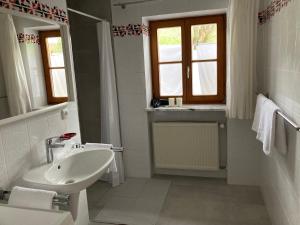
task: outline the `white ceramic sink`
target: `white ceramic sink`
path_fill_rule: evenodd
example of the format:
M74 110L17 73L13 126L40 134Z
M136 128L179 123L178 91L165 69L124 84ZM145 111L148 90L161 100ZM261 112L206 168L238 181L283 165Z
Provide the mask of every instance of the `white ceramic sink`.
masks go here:
M70 194L73 193L77 193L84 189L88 187L96 181L105 173L112 162L114 158L114 152L111 150L86 150L74 154L62 160L55 161L53 164L47 164L40 167L35 168L26 173L22 178L22 185L33 188L57 191L57 192Z

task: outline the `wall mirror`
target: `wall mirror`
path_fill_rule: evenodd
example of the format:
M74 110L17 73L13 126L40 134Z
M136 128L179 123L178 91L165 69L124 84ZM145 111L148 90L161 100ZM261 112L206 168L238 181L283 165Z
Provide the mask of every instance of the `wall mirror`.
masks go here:
M50 21L43 19L29 17L29 16L6 14L0 12L0 24L1 22L0 34L0 120L39 110L56 104L60 104L69 101L68 80L68 71L66 61L68 54L63 50L66 49L62 32L64 32L62 26L54 21Z

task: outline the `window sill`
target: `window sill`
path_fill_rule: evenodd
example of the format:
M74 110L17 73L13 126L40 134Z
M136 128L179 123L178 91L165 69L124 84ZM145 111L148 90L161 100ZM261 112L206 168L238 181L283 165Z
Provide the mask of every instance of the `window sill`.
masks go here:
M146 108L145 110L148 112L153 112L160 111L167 112L171 112L190 111L219 111L224 112L226 109L226 105L224 104L219 104L215 105L184 105L181 107L174 107L164 106L156 108L150 107Z

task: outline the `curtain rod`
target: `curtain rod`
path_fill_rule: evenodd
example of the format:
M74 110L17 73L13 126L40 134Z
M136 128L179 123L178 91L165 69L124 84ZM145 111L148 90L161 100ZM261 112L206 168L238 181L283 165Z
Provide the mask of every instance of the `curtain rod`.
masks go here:
M103 22L101 21L105 21L107 20L103 19L90 15L77 10L75 10L71 8L67 8L69 12L70 11L80 15L90 18L95 20L99 21Z
M144 3L156 1L161 1L159 0L138 0L140 1L135 1L121 2L113 4L113 6L119 6L123 9L125 9L127 5L141 4Z

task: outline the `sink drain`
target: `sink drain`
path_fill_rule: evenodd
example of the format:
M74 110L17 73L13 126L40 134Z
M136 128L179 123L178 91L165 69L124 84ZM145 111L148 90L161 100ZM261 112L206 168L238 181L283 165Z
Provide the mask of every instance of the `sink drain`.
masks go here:
M71 179L69 180L68 180L64 183L67 184L71 184L75 182L75 180Z

